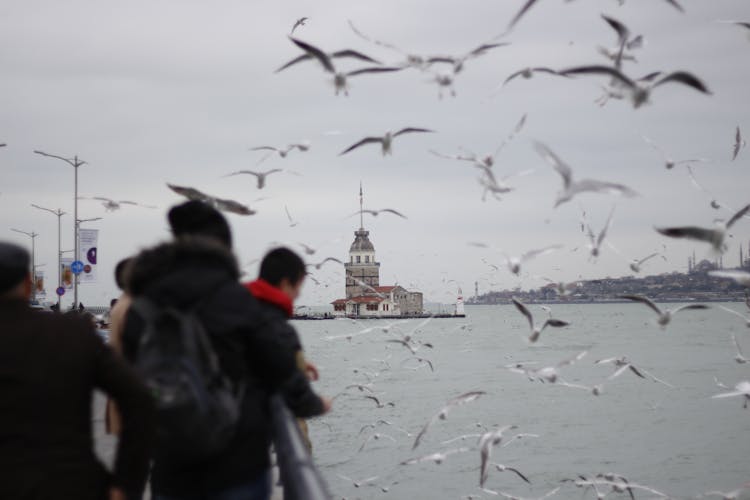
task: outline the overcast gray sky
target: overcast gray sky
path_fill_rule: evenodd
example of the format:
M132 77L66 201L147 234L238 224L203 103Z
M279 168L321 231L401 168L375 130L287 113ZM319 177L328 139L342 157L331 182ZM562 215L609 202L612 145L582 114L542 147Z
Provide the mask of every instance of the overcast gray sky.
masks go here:
M413 71L353 78L349 97L335 97L328 78L316 63L304 63L275 75L274 69L300 53L286 37L296 17L311 18L295 35L328 51L352 47L390 64L402 57L358 38L346 24L349 18L364 32L415 53L461 54L501 32L522 0L439 2L425 0L337 1L133 1L121 3L85 1L9 0L0 4L0 142L9 143L0 153L0 236L23 244L28 241L8 228L39 232L37 263L46 263L50 295L56 279L56 218L28 206L34 203L72 213L73 171L67 164L32 154L35 148L88 161L80 171L80 195L132 200L159 205L158 211L132 206L110 214L95 201L79 201L80 217L105 217L87 226L100 228L100 284L81 286L82 302L103 304L116 294L110 271L119 259L167 237L165 210L180 199L165 188L165 182L195 186L214 195L241 200L259 211L254 217L228 216L235 232L237 254L243 264L262 255L272 242L305 243L321 248L315 257L346 257L358 220L346 217L357 209L358 184L363 181L367 208L398 208L409 220L383 215L365 220L381 264L381 284L398 283L423 290L427 300L450 302L455 298L455 279L469 296L477 279L481 290L540 286L539 275L565 280L630 274L626 261L606 248L596 263L587 259L586 240L577 227L582 206L596 231L617 204L610 240L628 257L641 257L666 245L667 261L653 260L643 269L646 274L685 269L688 254L707 256L707 246L662 238L653 225L711 224L714 218L729 214L709 208L709 197L693 188L683 167L667 171L659 155L640 138L646 134L678 158L701 156L715 161L695 167L696 176L723 202L736 208L750 202L750 148L730 162L735 126L749 128L750 39L742 28L714 22L719 19L750 20L750 6L745 0L685 1L685 15L658 0L629 0L621 8L615 0L540 0L507 38L512 44L469 62L456 81L457 97L439 100L429 74ZM639 62L626 64L626 72L637 77L654 70L690 70L703 79L715 95L709 97L679 85L655 90L651 104L635 110L626 102L611 102L602 109L593 102L604 79L539 77L514 80L492 98L493 90L512 72L530 65L565 66L607 62L596 53L595 45L614 46L614 33L598 16L609 13L646 38L646 46L634 52ZM455 154L461 146L480 153L493 151L525 112L527 126L500 155L494 172L500 176L533 167L535 173L511 182L517 189L502 199L482 201L477 169L431 156L429 149ZM642 195L634 200L587 194L556 209L552 208L561 179L532 149L531 140L543 141L574 168L576 175L627 183ZM251 177L221 178L230 171L255 168L260 155L247 149L262 144L282 145L305 139L312 143L310 152L266 160L259 168L288 168L303 175L274 174L263 191L257 190ZM559 243L566 248L530 263L523 281L502 270L492 275L482 259L501 264L499 252L467 245L478 240L516 255L532 248ZM430 127L438 133L406 136L395 141L393 156L383 158L373 145L339 158L337 153L364 136L405 126ZM343 270L332 265L314 274L329 286L308 284L300 303L320 305L343 295ZM738 222L724 265L737 265L739 240L750 241L750 220ZM63 247L72 249L72 216L64 216ZM300 225L288 228L284 205ZM357 62L343 61L340 67L357 68Z

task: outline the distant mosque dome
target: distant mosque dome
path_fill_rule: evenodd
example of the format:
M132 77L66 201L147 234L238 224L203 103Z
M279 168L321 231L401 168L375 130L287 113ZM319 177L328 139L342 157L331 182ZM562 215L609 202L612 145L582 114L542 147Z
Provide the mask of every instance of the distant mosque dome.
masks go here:
M355 252L374 252L374 247L369 238L369 232L361 228L357 231L355 231L355 239L352 244L350 248L350 253Z

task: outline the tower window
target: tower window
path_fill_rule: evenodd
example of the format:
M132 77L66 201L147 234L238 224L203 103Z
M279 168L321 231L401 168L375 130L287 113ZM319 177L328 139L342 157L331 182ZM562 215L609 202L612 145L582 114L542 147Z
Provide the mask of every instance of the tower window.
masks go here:
M365 256L365 262L368 263L370 262L370 258L369 256Z
M360 256L356 256L356 263L360 263L361 262L361 258Z

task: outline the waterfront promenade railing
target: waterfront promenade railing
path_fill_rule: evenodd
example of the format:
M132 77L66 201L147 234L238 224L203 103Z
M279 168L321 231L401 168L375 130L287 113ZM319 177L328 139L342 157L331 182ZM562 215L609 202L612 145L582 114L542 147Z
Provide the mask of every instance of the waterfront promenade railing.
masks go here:
M285 500L328 500L332 498L322 476L314 464L311 456L303 441L297 421L286 406L281 396L276 395L271 398L271 411L274 447L281 480L283 487Z

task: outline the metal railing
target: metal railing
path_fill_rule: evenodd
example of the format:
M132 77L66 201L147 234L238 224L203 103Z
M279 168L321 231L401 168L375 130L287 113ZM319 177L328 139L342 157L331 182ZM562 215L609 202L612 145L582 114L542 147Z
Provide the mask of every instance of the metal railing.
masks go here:
M285 500L328 500L332 497L322 476L315 466L309 451L303 441L297 421L291 413L280 395L276 395L271 398L271 411L273 439Z

